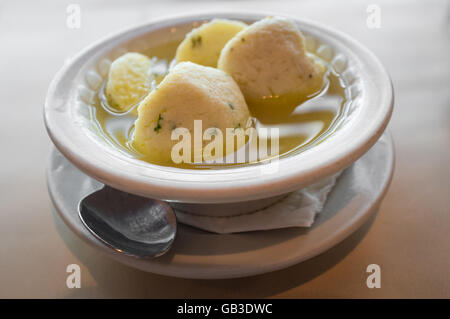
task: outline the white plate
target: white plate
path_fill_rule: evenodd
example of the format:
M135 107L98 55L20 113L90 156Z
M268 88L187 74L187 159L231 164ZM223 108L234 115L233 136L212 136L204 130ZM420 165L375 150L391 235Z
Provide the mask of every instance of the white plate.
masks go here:
M394 155L393 143L389 135L384 134L371 150L342 173L329 197L323 210L319 215L311 228L294 228L223 235L214 234L192 228L188 226L180 225L174 246L168 254L153 260L143 260L123 255L107 247L98 240L86 229L78 218L77 209L79 200L99 186L97 182L81 172L66 160L55 148L52 152L47 173L49 192L57 211L68 226L81 238L102 252L122 263L146 271L176 277L209 279L242 277L269 272L290 266L315 256L337 244L356 230L375 212L389 185L393 173Z
M302 152L262 165L248 165L219 170L199 170L163 167L142 161L129 155L115 147L99 134L97 126L93 124L91 116L92 103L99 87L108 74L106 65L119 56L118 51L123 52L137 51L176 39L182 39L187 31L192 29L192 24L215 18L225 18L250 22L262 19L271 14L261 13L216 13L185 15L169 18L161 18L100 40L78 54L57 73L49 88L44 109L44 118L49 135L57 148L78 168L94 178L126 192L154 198L200 204L232 203L261 199L285 194L303 187L340 171L352 163L370 149L383 132L391 116L394 99L390 78L383 66L373 53L353 39L329 26L301 19L292 18L305 35L305 44L310 52L322 58L338 71L346 85L351 101L344 110L341 123L336 126L336 131L318 144Z

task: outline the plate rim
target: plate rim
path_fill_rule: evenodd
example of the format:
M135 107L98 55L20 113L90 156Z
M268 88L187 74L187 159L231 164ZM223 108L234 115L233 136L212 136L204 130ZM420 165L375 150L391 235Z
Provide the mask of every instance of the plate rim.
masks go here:
M226 279L247 277L266 273L286 268L317 256L341 242L358 229L376 212L382 199L386 194L393 177L395 162L395 154L394 143L391 134L386 132L382 135L386 138L387 145L385 149L387 154L387 162L386 166L389 170L380 186L377 187L377 192L373 199L367 202L358 209L358 214L353 215L351 219L346 221L339 229L306 253L279 261L275 261L264 264L259 264L258 267L248 268L233 268L230 272L225 271L217 272L212 271L208 272L203 272L205 265L185 265L181 264L168 266L168 264L158 262L158 259L147 260L139 259L135 257L123 255L107 247L100 241L85 230L85 234L76 224L72 223L68 217L71 213L64 212L60 200L55 198L54 187L54 181L51 177L52 173L50 169L52 159L56 153L57 149L53 146L47 164L46 177L48 192L54 208L60 218L64 221L65 225L81 239L92 247L98 249L104 254L121 263L134 268L147 272L173 277L195 279ZM252 232L245 233L251 236ZM213 235L222 236L218 234ZM92 177L86 177L92 179Z

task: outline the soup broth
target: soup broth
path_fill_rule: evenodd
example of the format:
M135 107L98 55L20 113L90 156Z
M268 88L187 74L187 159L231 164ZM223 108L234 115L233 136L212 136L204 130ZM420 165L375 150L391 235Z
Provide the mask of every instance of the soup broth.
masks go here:
M332 133L339 123L345 108L349 100L345 84L339 75L329 66L325 76L323 89L314 96L304 98L304 102L293 108L283 107L283 101L277 101L275 97L262 97L261 103L248 106L256 129L265 128L279 128L279 158L299 153L319 143ZM104 87L101 88L91 113L91 118L99 133L113 146L119 149L131 157L152 163L160 165L194 169L223 168L242 164L223 164L194 163L190 164L184 163L179 164L157 163L151 161L134 149L131 143L135 120L137 119L137 106L125 114L117 114L108 108L104 94ZM174 41L139 52L153 58L156 65L154 74L156 85L161 82L174 58L177 46L181 41ZM271 158L271 155L253 162L247 161L244 165L254 164L263 162ZM270 138L266 141L270 150Z

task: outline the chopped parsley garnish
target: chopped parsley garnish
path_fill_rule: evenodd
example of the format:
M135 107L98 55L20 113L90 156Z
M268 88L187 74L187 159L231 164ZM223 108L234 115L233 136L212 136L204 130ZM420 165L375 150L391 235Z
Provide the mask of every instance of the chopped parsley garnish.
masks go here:
M234 109L234 107L232 103L228 102L227 104L233 111Z
M162 119L163 121L163 116L162 118L161 114L159 114L157 122L157 124L154 129L155 132L159 133L159 131L162 127L160 122L161 122Z
M193 36L195 37L191 37L191 42L192 48L195 48L201 46L202 42L202 37L200 36Z
M309 74L309 78L312 78L312 74Z

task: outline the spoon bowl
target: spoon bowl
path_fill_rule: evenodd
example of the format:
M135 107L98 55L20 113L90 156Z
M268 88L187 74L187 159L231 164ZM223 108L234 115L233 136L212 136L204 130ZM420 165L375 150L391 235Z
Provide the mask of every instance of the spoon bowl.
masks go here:
M89 231L104 243L120 253L140 258L151 258L160 256L167 252L173 244L177 230L176 216L170 205L165 202L135 195L120 191L105 185L103 188L87 196L80 201L78 211L80 219Z

